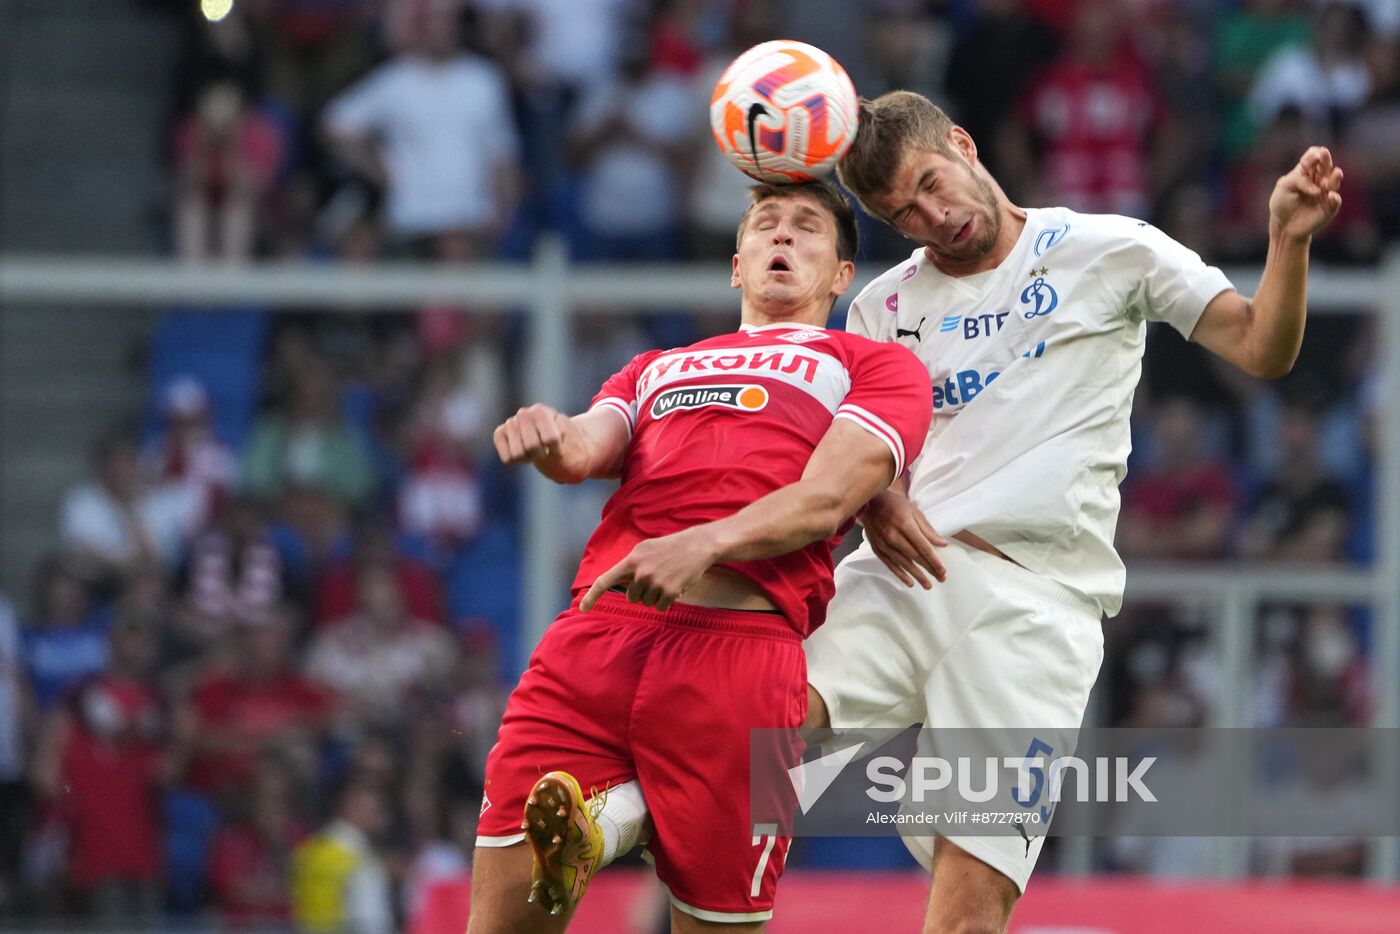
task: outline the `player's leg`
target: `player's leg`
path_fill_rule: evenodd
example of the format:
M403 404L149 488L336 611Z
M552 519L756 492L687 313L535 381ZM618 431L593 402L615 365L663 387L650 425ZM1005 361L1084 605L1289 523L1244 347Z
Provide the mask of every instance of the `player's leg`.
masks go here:
M808 712L803 724L803 729L826 729L831 727L830 715L824 700L819 691L809 684L807 688L808 706Z
M655 630L596 611L586 617L572 610L561 615L546 633L507 705L497 742L487 758L482 814L479 819L471 912L472 934L527 930L563 930L555 921L567 918L597 866L602 847L581 789L604 789L636 778L625 735L638 676L645 662ZM478 882L477 865L485 866L486 877ZM566 780L551 776L561 771L571 776Z
M528 901L531 885L533 860L530 848L522 842L504 847L476 846L473 856L471 878L471 905L467 934L557 934L565 930L572 912L554 917Z
M927 904L922 934L1002 934L1006 929L1020 891L1012 880L944 838L937 838L934 850L929 900Z
M1098 612L1084 599L1014 564L954 542L945 553L945 559L958 560L958 575L943 585L950 612L972 622L931 672L923 693L930 731L923 739L936 748L952 742L963 756L971 749L999 756L1072 756L1090 691L1102 660L1102 628ZM905 838L906 844L924 866L933 870L925 932L1003 931L1018 894L1024 891L1043 846L1047 823L1037 823L1032 834L974 835L950 832L947 838ZM1013 802L1050 820L1048 801Z
M649 841L654 830L650 813L639 782L635 780L609 788L597 811L596 819L603 836L603 855L601 863L603 867L628 854L639 845L643 845Z

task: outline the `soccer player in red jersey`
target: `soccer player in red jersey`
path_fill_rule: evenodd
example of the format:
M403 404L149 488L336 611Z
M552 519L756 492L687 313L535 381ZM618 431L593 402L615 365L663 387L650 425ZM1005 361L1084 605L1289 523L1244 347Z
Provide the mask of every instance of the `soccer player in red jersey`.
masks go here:
M547 630L511 698L486 768L486 786L474 864L470 934L562 931L600 857L601 835L580 790L637 782L656 823L648 850L672 900L672 931L758 931L770 915L789 840L751 826L749 810L750 729L800 727L806 712L806 670L800 641L822 622L833 590L831 550L861 505L899 476L921 449L931 416L931 388L925 368L905 349L824 327L833 304L853 280L856 229L850 206L831 185L811 184L756 188L739 227L731 283L742 291L740 330L683 348L642 353L604 384L587 413L570 418L542 404L522 409L496 430L494 443L506 463L528 463L557 483L621 476L621 486L605 507L573 585L574 602Z

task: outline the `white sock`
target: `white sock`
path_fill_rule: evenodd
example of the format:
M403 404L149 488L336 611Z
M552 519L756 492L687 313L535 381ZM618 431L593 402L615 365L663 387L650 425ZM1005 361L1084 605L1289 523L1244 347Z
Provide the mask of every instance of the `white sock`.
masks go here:
M639 783L635 780L609 788L597 820L604 836L604 851L602 865L606 866L649 839L651 828L650 815Z

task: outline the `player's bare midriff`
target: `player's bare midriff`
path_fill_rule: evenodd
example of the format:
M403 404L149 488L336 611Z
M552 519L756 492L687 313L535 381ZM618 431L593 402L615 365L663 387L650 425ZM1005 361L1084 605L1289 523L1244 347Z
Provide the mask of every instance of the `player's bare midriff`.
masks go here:
M756 583L743 576L723 568L710 568L696 584L682 594L679 602L711 608L743 610L776 610L776 606L762 591Z
M954 534L953 538L971 547L1008 561L1015 562L997 548L978 536L965 529Z

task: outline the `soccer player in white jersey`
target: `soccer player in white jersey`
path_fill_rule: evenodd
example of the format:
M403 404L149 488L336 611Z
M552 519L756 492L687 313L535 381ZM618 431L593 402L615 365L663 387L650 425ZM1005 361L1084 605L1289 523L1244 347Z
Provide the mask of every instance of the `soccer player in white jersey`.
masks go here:
M930 728L1078 728L1102 658L1101 618L1120 609L1125 574L1112 542L1129 445L1129 412L1141 365L1147 321L1162 321L1255 377L1277 377L1291 370L1303 337L1309 241L1339 209L1342 172L1324 147L1310 148L1272 190L1268 260L1256 295L1246 299L1218 271L1157 229L1133 218L1014 206L980 162L975 141L940 109L916 93L895 92L861 104L859 135L839 167L841 179L871 213L920 245L910 258L873 281L852 303L847 327L855 333L908 346L927 364L934 388L934 416L923 454L913 465L907 494L900 482L871 502L864 515L865 543L839 567L828 623L808 640L810 726L900 727L922 721ZM933 875L924 932L1002 931L1036 861L1044 836L906 838Z

